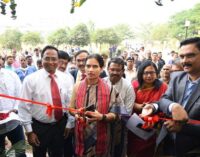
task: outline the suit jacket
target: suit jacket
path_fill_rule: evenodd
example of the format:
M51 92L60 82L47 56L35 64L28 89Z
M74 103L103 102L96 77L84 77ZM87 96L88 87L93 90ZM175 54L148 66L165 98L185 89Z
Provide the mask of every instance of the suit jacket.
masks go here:
M170 104L175 102L181 104L184 94L186 83L188 79L188 77L187 73L183 72L176 72L172 77L170 83L168 87L168 89L159 102L159 106L160 110L167 114L169 114L168 108L169 109ZM179 133L176 133L175 143L176 149L176 156L182 156L191 150L195 148L200 146L200 125L189 124L185 124L182 129ZM200 83L198 83L198 87L194 90L185 107L186 112L188 113L189 119L191 119L200 120ZM166 131L163 127L160 134L162 134ZM158 145L161 140L162 140L159 136L158 139Z
M70 72L74 79L74 82L76 82L78 71L78 69L75 69L71 71ZM104 69L100 74L100 76L98 77L102 78L107 77L107 75Z
M157 67L158 69L159 74L162 68L165 64L165 63L159 60L158 63Z
M74 82L76 82L77 75L78 73L78 69L75 69L71 71L70 72L74 79Z

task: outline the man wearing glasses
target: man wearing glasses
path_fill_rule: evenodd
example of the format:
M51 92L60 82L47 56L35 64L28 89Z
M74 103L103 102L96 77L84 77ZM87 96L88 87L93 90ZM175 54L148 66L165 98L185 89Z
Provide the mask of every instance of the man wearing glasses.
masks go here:
M69 125L69 120L67 114L64 110L60 109L56 109L52 110L52 115L48 115L46 112L48 107L29 103L21 102L19 106L19 115L22 120L23 124L25 128L29 144L33 147L33 157L46 157L47 150L50 157L63 157L63 145L65 133ZM25 99L51 104L58 108L64 107L68 107L69 101L71 94L71 89L72 84L69 84L69 78L61 71L57 70L59 58L58 57L58 49L52 46L46 46L42 51L42 63L44 68L26 77L23 82L22 91L21 97Z

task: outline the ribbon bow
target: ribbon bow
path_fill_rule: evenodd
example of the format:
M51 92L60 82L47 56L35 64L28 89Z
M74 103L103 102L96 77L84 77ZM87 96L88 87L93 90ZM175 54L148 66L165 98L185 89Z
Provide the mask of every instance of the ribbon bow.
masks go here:
M144 124L140 127L143 129L153 129L156 124L160 122L168 120L173 120L170 118L166 118L166 115L163 113L161 112L157 114L152 116L148 116L142 117L142 118L144 122Z
M146 129L153 129L156 124L160 122L171 120L173 120L172 118L168 118L164 113L161 112L157 114L152 116L148 116L142 117L142 118L144 122L144 123L141 127L141 128ZM188 123L186 124L200 125L200 120L196 120L190 119L187 121L179 121L180 123L184 124Z

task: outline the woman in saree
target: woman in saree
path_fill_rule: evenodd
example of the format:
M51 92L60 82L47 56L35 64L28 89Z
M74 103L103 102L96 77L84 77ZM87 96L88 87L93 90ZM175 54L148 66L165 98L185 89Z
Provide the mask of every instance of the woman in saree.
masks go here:
M76 119L75 130L75 154L79 157L109 157L110 155L111 137L110 132L110 123L114 121L118 118L117 107L120 100L118 96L119 94L112 88L103 80L99 76L101 72L104 65L103 58L98 54L90 54L86 59L85 69L86 73L86 78L80 82L75 85L71 101L71 107L80 110L87 108L93 104L93 109L91 108L87 110L82 114L75 114Z
M142 110L143 106L144 108L145 103L152 103L159 100L161 97L165 92L167 88L167 85L159 80L158 77L158 71L156 65L152 62L148 60L143 63L139 68L137 76L137 80L133 80L132 84L135 91L136 97L135 103L133 109L133 113L141 114ZM140 138L133 133L129 131L128 136L128 146L127 153L128 157L153 157L156 144L156 135L153 135L150 139L146 140Z

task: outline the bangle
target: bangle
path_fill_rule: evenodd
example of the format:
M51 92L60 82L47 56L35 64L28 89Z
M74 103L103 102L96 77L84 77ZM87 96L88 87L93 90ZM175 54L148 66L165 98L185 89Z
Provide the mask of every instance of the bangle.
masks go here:
M107 116L104 114L103 113L101 121L106 121L107 120Z

